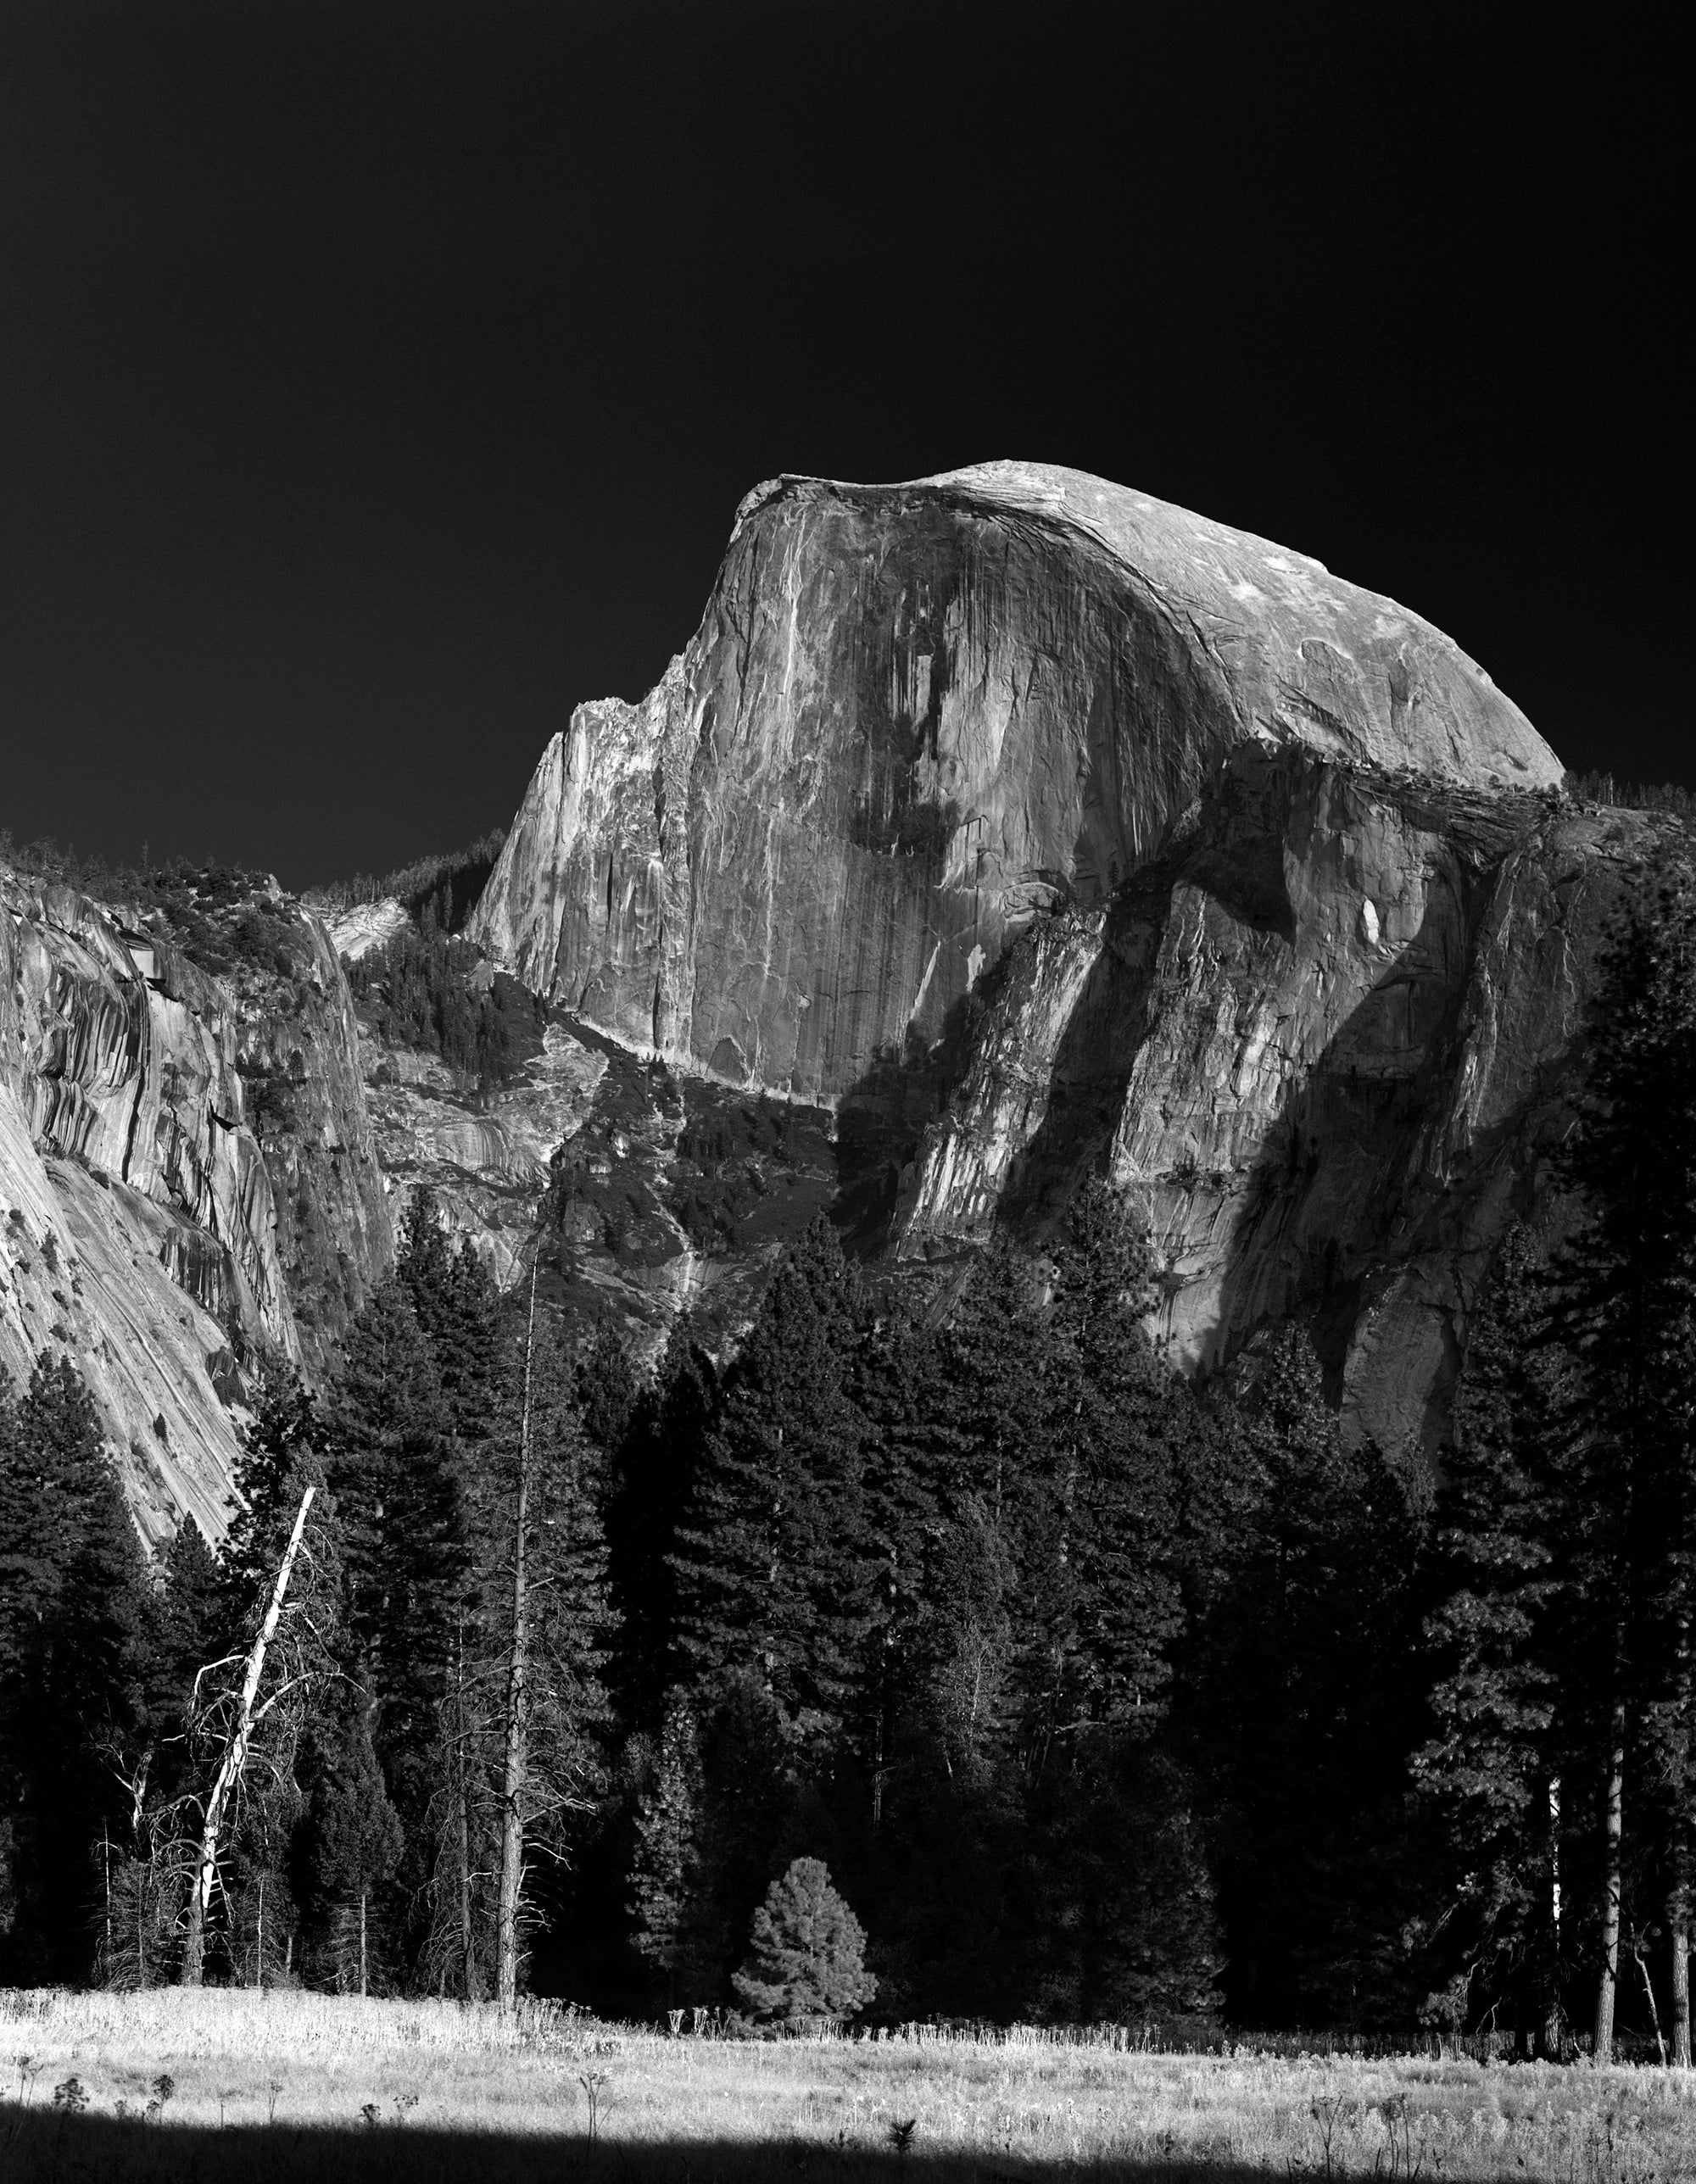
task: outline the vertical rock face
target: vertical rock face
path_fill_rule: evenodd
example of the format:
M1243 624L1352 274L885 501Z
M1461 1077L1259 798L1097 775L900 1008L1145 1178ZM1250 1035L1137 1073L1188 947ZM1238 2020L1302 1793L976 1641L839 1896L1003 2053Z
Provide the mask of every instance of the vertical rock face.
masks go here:
M641 705L585 705L544 755L472 925L495 959L615 1034L739 1082L834 1100L910 1039L934 1044L954 1006L1016 933L1050 910L1106 900L1141 866L1230 751L1252 740L1375 765L1410 765L1462 783L1554 783L1561 768L1520 713L1447 638L1401 608L1331 578L1317 563L1136 494L1069 472L998 464L904 488L863 488L785 479L747 499L700 632Z
M394 1261L394 1225L367 1103L360 1060L360 1026L336 948L319 918L300 913L290 925L291 955L285 976L247 971L230 977L237 1067L248 1091L248 1111L272 1189L276 1253L292 1307L303 1370L314 1379L329 1367L354 1313Z
M700 630L643 703L583 705L544 755L473 923L494 958L621 1040L714 1078L834 1106L845 1197L863 1240L912 1258L969 1246L1001 1219L1040 1236L1087 1173L1112 1175L1140 1206L1165 1272L1164 1331L1179 1362L1215 1366L1292 1312L1309 1321L1354 1428L1388 1441L1436 1438L1477 1283L1512 1203L1529 1203L1546 1140L1561 1124L1598 933L1649 822L1577 811L1561 797L1559 761L1485 673L1421 619L1287 550L1078 473L1002 463L893 488L782 479L745 501Z
M157 927L131 923L68 887L38 884L0 868L0 1364L20 1380L42 1351L65 1351L87 1379L108 1426L143 1535L157 1542L188 1511L214 1538L223 1528L248 1365L264 1348L313 1370L350 1309L392 1256L392 1239L364 1107L351 1002L334 953L315 920L279 912L271 965L243 961L210 976Z
M1438 1438L1470 1306L1504 1220L1535 1201L1545 1150L1564 1128L1599 931L1655 821L1573 807L1553 755L1487 676L1429 624L1286 550L1078 473L1003 463L890 488L782 479L745 500L700 630L645 700L585 705L545 752L470 929L491 959L554 1004L513 1079L491 1095L360 1028L338 959L390 937L400 905L368 905L334 935L270 889L144 918L0 870L0 1363L19 1378L42 1351L67 1350L95 1389L144 1533L159 1540L186 1510L220 1530L251 1360L269 1346L317 1374L393 1250L393 1197L423 1179L503 1273L538 1217L580 1312L616 1311L650 1345L683 1302L731 1340L773 1259L823 1203L895 1267L971 1250L1001 1221L1035 1240L1052 1231L1084 1176L1107 1173L1138 1206L1163 1269L1163 1331L1179 1364L1217 1367L1292 1315L1310 1324L1353 1429L1390 1443Z
M1388 1446L1439 1441L1469 1315L1505 1222L1537 1203L1547 1153L1565 1127L1586 998L1604 926L1653 824L1639 815L1577 811L1552 793L1489 795L1302 755L1240 752L1158 856L1109 906L1054 919L1015 949L987 989L968 1069L926 1139L898 1212L901 1249L910 1256L984 1237L998 1217L1041 1234L1086 1173L1106 1172L1135 1202L1165 1273L1162 1333L1182 1366L1215 1367L1250 1346L1262 1328L1297 1316L1309 1323L1352 1428Z

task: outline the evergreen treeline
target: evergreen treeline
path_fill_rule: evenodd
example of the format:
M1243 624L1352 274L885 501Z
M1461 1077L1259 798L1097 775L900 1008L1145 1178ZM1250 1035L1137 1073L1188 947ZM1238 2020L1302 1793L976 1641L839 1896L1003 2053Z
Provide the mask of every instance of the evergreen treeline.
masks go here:
M1561 1156L1572 1223L1552 1246L1510 1234L1477 1313L1440 1474L1345 1439L1304 1337L1271 1339L1229 1392L1171 1375L1146 1333L1156 1272L1109 1190L1084 1192L1063 1240L1037 1256L999 1242L951 1293L868 1287L820 1222L779 1266L737 1357L722 1374L680 1322L653 1372L639 1376L611 1329L571 1349L530 1290L503 1300L416 1195L398 1270L358 1317L338 1375L315 1403L280 1379L254 1421L237 1523L215 1558L190 1526L153 1572L137 1551L81 1384L59 1362L0 1406L0 1979L273 1978L485 1996L533 1980L617 2010L716 2004L816 1987L889 2014L1091 2020L1219 2014L1251 2025L1515 2030L1527 2051L1608 2050L1619 2020L1688 2054L1696 1549L1696 890L1676 871L1642 894L1605 960L1586 1101ZM844 1951L840 1982L806 1971L828 1931Z
M361 873L352 879L319 885L309 890L308 900L313 906L334 912L386 898L396 898L416 921L421 921L427 905L431 905L442 931L457 933L477 900L505 843L505 829L497 826L461 850L420 858L380 878Z
M1563 785L1566 794L1580 802L1593 802L1616 808L1667 813L1687 822L1696 817L1696 795L1689 788L1676 783L1640 783L1621 778L1606 770L1568 774Z
M522 1061L512 1016L494 984L476 979L480 957L468 944L451 937L438 917L434 899L425 902L419 923L405 925L390 940L346 965L350 992L365 1008L384 1040L438 1054L449 1067L487 1090L516 1074ZM535 1029L531 1023L519 1025L520 1039Z
M610 1330L568 1357L556 1327L495 1293L470 1250L449 1254L426 1193L414 1197L399 1270L358 1316L338 1377L315 1405L285 1378L267 1390L249 1435L240 1516L216 1558L190 1524L153 1573L136 1549L86 1395L67 1365L45 1366L4 1418L5 1535L23 1542L3 1626L7 1923L0 1978L282 1979L487 1995L536 1947L544 1975L595 1982L622 2005L734 2003L756 1910L797 1858L825 1866L868 1930L868 1992L890 2012L1092 2017L1214 2010L1313 2017L1359 2012L1361 1973L1394 1946L1371 1845L1408 1739L1374 1680L1403 1641L1416 1531L1403 1490L1376 1455L1348 1456L1302 1343L1277 1350L1250 1418L1204 1401L1163 1368L1143 1330L1150 1270L1109 1196L1092 1193L1051 1257L993 1251L937 1327L880 1314L822 1222L781 1265L736 1362L721 1380L683 1323L644 1383ZM251 1742L209 1846L212 1808L250 1687ZM298 1552L260 1669L254 1653L309 1486ZM522 1644L515 1586L522 1535L527 1580ZM1229 1932L1240 1914L1254 1943L1234 1963Z
M1696 1584L1696 886L1676 867L1664 871L1631 908L1604 960L1587 1098L1563 1160L1581 1218L1565 1241L1539 1255L1522 1235L1510 1236L1470 1349L1430 1556L1435 1604L1427 1621L1431 1736L1414 1757L1415 1776L1440 1846L1444 1882L1431 1946L1450 1969L1453 2014L1503 2009L1555 2053L1584 2025L1604 2055L1623 2007L1682 2064L1690 2061L1688 1970L1692 1828L1696 1814L1692 1631Z
M583 1433L558 1330L499 1298L472 1251L449 1254L427 1193L411 1204L399 1269L359 1314L338 1375L316 1404L284 1373L264 1390L247 1442L239 1513L219 1556L187 1521L155 1570L144 1565L86 1390L67 1362L40 1362L22 1396L0 1399L0 1981L306 1981L352 1990L420 1986L477 1997L516 1986L528 1949L538 1860L562 1851L600 1797L610 1716L601 1677L610 1635L598 1451Z

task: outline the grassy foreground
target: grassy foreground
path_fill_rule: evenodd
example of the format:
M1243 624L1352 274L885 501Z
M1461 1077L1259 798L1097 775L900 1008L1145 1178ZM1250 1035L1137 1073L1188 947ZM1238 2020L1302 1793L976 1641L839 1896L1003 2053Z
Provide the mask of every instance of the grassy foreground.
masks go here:
M532 2008L505 2024L486 2008L243 1991L112 1995L0 1991L0 2178L256 2180L353 2177L675 2180L675 2184L772 2177L979 2179L1312 2176L1561 2180L1561 2184L1667 2184L1696 2176L1696 2073L1425 2060L1164 2055L1013 2035L1006 2042L930 2036L739 2043L661 2036ZM907 2152L891 2133L911 2120Z

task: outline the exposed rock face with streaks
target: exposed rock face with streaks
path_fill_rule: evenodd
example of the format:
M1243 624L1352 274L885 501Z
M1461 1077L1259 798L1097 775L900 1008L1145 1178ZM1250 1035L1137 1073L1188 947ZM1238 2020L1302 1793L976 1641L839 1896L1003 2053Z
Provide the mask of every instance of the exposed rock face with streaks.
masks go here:
M700 1076L834 1106L845 1211L862 1244L911 1262L979 1242L999 1217L1040 1238L1086 1173L1107 1172L1135 1200L1165 1270L1165 1332L1180 1363L1216 1366L1292 1312L1308 1319L1354 1428L1388 1441L1437 1437L1478 1279L1512 1205L1529 1206L1549 1135L1561 1128L1598 934L1648 822L1576 811L1560 794L1560 763L1485 673L1420 618L1286 550L1075 472L995 464L910 486L871 488L786 478L748 497L700 631L644 702L586 705L544 754L471 928L495 960L623 1042Z
M414 1185L423 1184L433 1193L449 1237L471 1240L502 1286L514 1279L522 1248L534 1231L538 1204L550 1184L552 1157L561 1141L574 1135L589 1115L605 1065L605 1055L577 1041L561 1026L552 1022L512 1082L486 1094L467 1086L437 1056L382 1039L367 1024L360 1027L360 1056L377 1153L397 1220Z
M909 487L866 488L785 479L747 498L700 632L642 705L584 705L544 755L471 927L496 961L616 1035L737 1082L836 1100L907 1041L935 1042L952 1008L1016 933L1047 911L1105 900L1147 858L1232 749L1257 739L1353 763L1414 766L1472 785L1554 783L1560 766L1516 709L1448 639L1400 607L1330 577L1318 563L1137 494L1066 471L996 464Z
M1286 550L1074 472L997 464L904 487L779 480L745 500L700 630L645 700L585 705L545 752L470 929L487 956L473 975L522 1036L512 1073L481 1089L360 1021L338 959L382 947L406 921L400 903L364 904L329 930L279 895L151 922L0 871L0 1362L19 1376L43 1349L67 1348L95 1388L144 1532L157 1540L184 1510L219 1530L251 1359L270 1344L317 1375L393 1249L394 1214L411 1182L431 1184L449 1222L510 1279L529 1237L580 1320L611 1310L650 1351L685 1306L713 1346L733 1343L778 1252L826 1205L895 1284L977 1247L1000 1221L1040 1241L1089 1173L1116 1179L1146 1223L1163 1273L1163 1334L1184 1367L1225 1366L1292 1315L1308 1322L1355 1432L1435 1443L1481 1273L1509 1213L1537 1205L1549 1146L1565 1126L1600 929L1656 820L1572 805L1554 756L1483 672L1429 624Z
M679 1312L692 1313L700 1339L716 1350L731 1345L750 1315L778 1255L838 1194L838 1167L829 1114L680 1076L554 1008L510 1080L482 1089L463 1082L435 1056L393 1043L362 1023L360 1049L377 1153L397 1215L415 1184L429 1188L450 1237L468 1240L505 1286L522 1274L520 1255L538 1235L544 1286L580 1331L609 1316L624 1329L639 1358L655 1355Z
M1577 810L1554 793L1490 794L1284 754L1238 753L1159 855L1109 905L1054 918L1015 948L987 989L968 1069L908 1173L895 1227L908 1256L983 1238L998 1215L1038 1235L1053 1225L1083 1176L1104 1171L1136 1205L1165 1273L1162 1333L1180 1365L1214 1368L1245 1351L1263 1329L1295 1316L1309 1324L1350 1426L1389 1446L1439 1442L1468 1318L1503 1228L1547 1204L1547 1156L1567 1123L1584 1007L1603 928L1654 824L1640 815Z
M252 1360L268 1347L313 1370L392 1251L392 1237L363 1104L351 1001L335 955L317 922L280 908L271 920L270 960L211 977L172 942L165 922L131 923L67 887L38 884L0 869L0 1364L22 1379L36 1354L63 1348L87 1378L109 1429L143 1535L157 1542L188 1511L215 1538L224 1521L237 1426Z

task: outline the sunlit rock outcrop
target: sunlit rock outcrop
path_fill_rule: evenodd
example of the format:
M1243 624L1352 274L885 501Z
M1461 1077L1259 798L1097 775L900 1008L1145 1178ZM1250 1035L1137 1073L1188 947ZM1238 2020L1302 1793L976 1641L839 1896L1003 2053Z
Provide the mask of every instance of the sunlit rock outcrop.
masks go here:
M644 701L583 705L544 754L472 925L494 959L632 1048L705 1077L834 1107L843 1212L861 1244L911 1263L980 1242L998 1218L1040 1238L1086 1173L1113 1176L1141 1211L1164 1274L1163 1333L1181 1364L1217 1366L1292 1313L1308 1321L1356 1431L1434 1440L1481 1273L1512 1204L1530 1204L1549 1135L1562 1128L1597 936L1644 824L1573 810L1557 759L1489 677L1427 622L1293 552L1075 472L1001 463L890 488L784 478L746 499L700 630Z
M584 705L544 755L471 926L496 961L616 1035L736 1082L835 1100L908 1039L934 1043L956 1004L1018 932L1049 911L1106 900L1142 863L1232 750L1254 741L1375 766L1409 765L1472 786L1553 784L1561 767L1520 712L1448 639L1404 609L1335 579L1308 559L1122 488L1064 471L996 464L907 487L868 488L788 478L748 496L700 631L646 700Z
M215 977L189 958L165 917L105 907L67 886L40 883L0 868L0 1362L20 1382L42 1352L67 1351L94 1390L144 1535L156 1541L187 1511L215 1537L224 1523L239 1415L257 1359L271 1351L313 1372L392 1252L392 1233L364 1107L351 1001L333 950L315 920L270 903L259 939Z
M406 908L393 897L388 897L356 904L331 917L326 924L331 944L339 956L349 961L358 961L372 950L384 946L406 928L410 922Z

